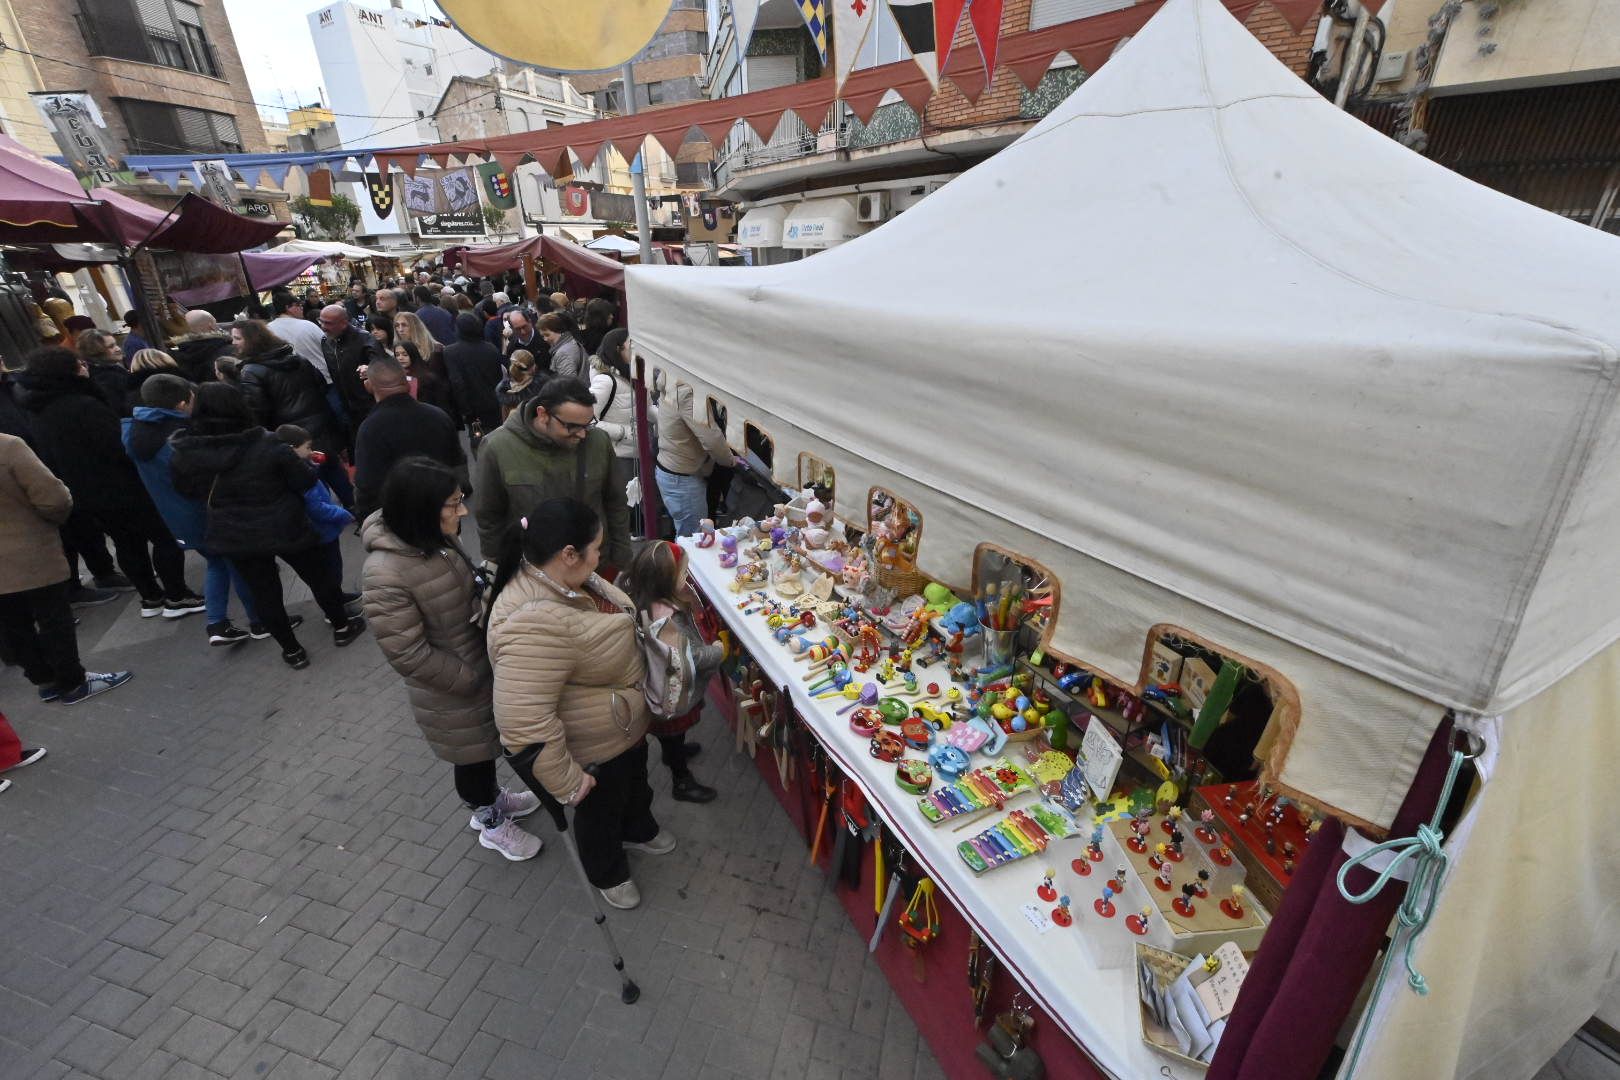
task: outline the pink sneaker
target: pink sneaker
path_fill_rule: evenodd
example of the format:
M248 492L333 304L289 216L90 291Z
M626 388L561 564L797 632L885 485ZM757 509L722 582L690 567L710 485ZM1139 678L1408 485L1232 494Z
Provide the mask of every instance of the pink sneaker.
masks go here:
M496 851L509 861L524 861L539 855L544 845L540 838L528 833L512 819L506 819L500 825L479 831L479 843L482 847Z
M540 800L532 792L514 792L501 788L494 805L504 819L515 819L527 816L539 808ZM477 830L482 828L475 812L469 819L469 828Z

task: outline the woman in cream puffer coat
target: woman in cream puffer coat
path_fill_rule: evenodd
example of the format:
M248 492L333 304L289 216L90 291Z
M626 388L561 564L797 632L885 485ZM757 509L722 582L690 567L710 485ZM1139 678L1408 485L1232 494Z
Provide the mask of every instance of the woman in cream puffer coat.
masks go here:
M577 807L573 828L587 876L612 906L630 909L640 901L629 871L625 849L661 854L674 849L674 839L660 829L652 813L645 737L650 719L643 691L644 667L628 597L594 573L603 543L601 521L589 507L570 498L544 501L516 526L503 548L488 625L488 651L494 670L494 712L502 743L516 756L514 767L527 768L554 797Z

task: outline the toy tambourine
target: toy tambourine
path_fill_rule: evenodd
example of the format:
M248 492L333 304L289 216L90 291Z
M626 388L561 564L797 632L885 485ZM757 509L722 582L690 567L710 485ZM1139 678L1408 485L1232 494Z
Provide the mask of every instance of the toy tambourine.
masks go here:
M849 722L850 730L861 737L870 737L878 733L883 722L882 713L875 707L858 707L853 712Z
M907 745L915 749L927 749L933 741L933 730L930 725L919 717L912 716L901 723L901 735Z
M885 762L894 762L900 760L904 754L905 746L900 737L892 731L879 731L871 739L869 751L872 757Z
M878 703L877 707L882 715L884 723L892 725L899 725L910 716L911 708L909 703L901 699L893 697L884 697Z
M932 785L933 775L932 770L927 762L911 759L906 759L898 762L895 776L897 784L903 789L914 795L924 795Z

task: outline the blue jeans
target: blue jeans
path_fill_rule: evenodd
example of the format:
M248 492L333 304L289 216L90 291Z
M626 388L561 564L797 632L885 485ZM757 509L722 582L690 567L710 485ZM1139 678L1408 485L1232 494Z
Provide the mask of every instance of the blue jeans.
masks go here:
M700 521L708 515L707 484L702 476L683 476L671 473L660 466L656 470L656 481L661 498L674 523L676 536L687 536L697 534Z
M209 625L225 622L229 620L229 591L234 587L243 607L245 617L250 624L260 622L250 590L229 560L225 557L199 552L205 558L206 566L204 585L205 617Z

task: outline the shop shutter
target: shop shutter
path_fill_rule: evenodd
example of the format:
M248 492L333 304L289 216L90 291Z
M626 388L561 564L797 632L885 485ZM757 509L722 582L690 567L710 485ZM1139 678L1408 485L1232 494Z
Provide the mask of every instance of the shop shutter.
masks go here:
M1086 18L1133 6L1135 0L1032 0L1029 29L1036 30L1075 20Z
M747 91L754 92L793 84L799 81L799 57L792 55L751 57L747 59Z
M173 6L180 23L201 28L203 25L200 7L185 0L178 0Z
M171 16L166 0L134 0L142 22L149 32L173 38L177 36L177 29Z
M182 137L182 144L188 148L198 150L216 149L217 144L209 120L208 114L200 110L182 107L175 110L176 118Z

